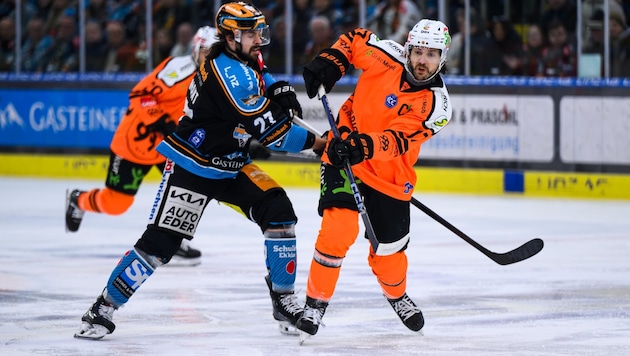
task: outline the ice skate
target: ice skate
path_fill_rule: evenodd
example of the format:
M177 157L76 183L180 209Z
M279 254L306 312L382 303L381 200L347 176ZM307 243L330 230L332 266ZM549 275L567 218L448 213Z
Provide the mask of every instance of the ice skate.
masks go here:
M295 327L296 322L302 314L303 308L298 304L296 295L292 292L286 293L279 293L272 290L272 284L269 274L265 278L265 280L269 289L272 302L274 319L278 321L280 332L287 335L298 335L298 331Z
M78 205L78 197L83 192L76 189L72 191L66 190L66 212L65 223L67 232L76 232L79 228L84 215L85 211L81 210Z
M386 298L403 323L408 328L413 331L421 331L424 324L423 316L421 311L405 292L403 296L397 299L392 299Z
M113 312L118 309L106 302L104 297L100 295L95 302L82 317L82 324L78 332L73 336L76 338L80 338L96 340L101 339L108 334L111 334L115 328L115 324L112 322Z
M201 264L201 251L191 247L188 240L183 239L178 250L166 266L195 266Z
M300 340L299 341L301 346L305 340L311 336L316 334L320 325L325 326L322 321L323 316L328 305L328 302L322 301L307 297L306 304L303 314L296 323L296 327L299 331Z

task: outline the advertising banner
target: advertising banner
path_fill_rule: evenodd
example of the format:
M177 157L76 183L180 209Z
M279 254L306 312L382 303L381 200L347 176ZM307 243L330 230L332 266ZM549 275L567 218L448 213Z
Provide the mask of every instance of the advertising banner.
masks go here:
M57 148L104 149L108 148L114 132L127 109L128 101L128 90L102 90L70 89L52 90L34 89L0 89L0 146L10 146L44 148Z

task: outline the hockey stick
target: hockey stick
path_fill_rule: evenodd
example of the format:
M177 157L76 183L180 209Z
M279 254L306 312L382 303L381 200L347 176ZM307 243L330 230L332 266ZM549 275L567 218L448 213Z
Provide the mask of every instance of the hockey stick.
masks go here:
M535 255L543 249L544 243L542 239L536 238L529 241L515 249L505 253L496 253L489 250L475 241L464 233L451 224L429 208L413 197L412 196L411 201L413 205L467 242L495 262L501 265L506 265L515 263L529 258Z
M380 244L373 229L367 210L363 202L363 198L360 193L348 159L344 159L344 170L348 178L359 213L363 221L369 241L370 241L374 253L378 255L378 249ZM334 137L341 138L339 130L336 125L333 113L330 107L323 84L319 86L318 95L324 107Z
M441 224L491 259L501 265L507 265L522 261L535 255L542 250L544 243L541 239L534 239L511 251L501 254L492 252L472 239L415 198L411 197L411 203L423 212ZM305 128L315 134L321 136L319 131L298 117L294 117L294 121L299 125Z

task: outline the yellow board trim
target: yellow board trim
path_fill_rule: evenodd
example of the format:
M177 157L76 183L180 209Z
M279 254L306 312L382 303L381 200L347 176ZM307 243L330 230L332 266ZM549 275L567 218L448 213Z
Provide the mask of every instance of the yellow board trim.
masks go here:
M630 175L586 173L556 172L523 171L524 192L515 194L536 197L606 199L623 199L630 200ZM81 179L105 181L109 160L108 155L47 155L25 154L0 154L0 176L32 177L70 179ZM455 193L493 195L504 195L504 171L497 169L478 169L434 168L416 167L418 178L415 192ZM319 188L319 164L315 162L302 163L298 162L256 161L255 163L283 187L302 188ZM159 182L162 174L154 168L145 179L146 182Z

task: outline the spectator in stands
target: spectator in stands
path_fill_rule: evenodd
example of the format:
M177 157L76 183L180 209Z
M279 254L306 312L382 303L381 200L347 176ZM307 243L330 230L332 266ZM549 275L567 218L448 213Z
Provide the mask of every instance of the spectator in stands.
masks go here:
M575 77L577 74L577 52L575 46L569 38L568 32L563 23L559 21L552 21L548 26L549 33L548 38L548 45L542 50L542 58L544 75L550 77Z
M469 26L470 32L470 75L491 75L490 64L488 60L488 51L493 45L490 40L485 34L483 29L483 25L476 12L471 9L470 14L470 22ZM451 63L447 61L450 73L464 75L465 73L465 41L466 37L463 32L465 29L464 23L461 23L462 34L458 36L455 47L455 54L450 58L454 58L455 65L451 65ZM462 9L460 20L464 19L464 13Z
M260 48L263 53L265 63L270 73L275 74L285 73L286 43L285 39L287 31L285 17L283 16L276 16L270 25L271 40L270 44ZM296 55L295 52L293 58L296 59Z
M37 14L37 8L31 1L23 0L21 2L21 30L23 34L26 30L27 26L29 20ZM0 19L6 17L10 17L16 22L16 0L4 0L0 2Z
M191 0L191 11L190 9L191 16L190 21L194 28L198 28L204 26L215 26L214 21L215 15L213 6L208 6L208 2L205 0Z
M130 39L133 38L138 41L141 39L136 38L142 30L145 14L146 13L144 5L146 1L140 0L118 0L112 3L111 2L112 9L109 15L109 21L117 21L123 24L126 33L126 37Z
M379 38L384 39L392 40L398 43L405 43L409 30L421 19L419 7L411 0L381 0L375 10L373 17L368 21L367 25Z
M99 24L102 30L106 26L109 16L112 10L108 6L109 2L105 0L85 0L89 2L85 10L86 16L86 21L93 21Z
M107 44L103 35L103 30L100 24L94 21L88 21L86 25L85 34L86 43L85 56L86 63L85 64L85 68L86 72L100 72L105 70L105 63L107 56Z
M492 44L488 53L488 59L491 64L490 72L494 75L521 75L522 41L519 34L517 33L512 24L508 19L502 16L495 16L492 20L489 32Z
M526 41L523 46L523 50L521 60L521 74L525 76L537 77L544 76L544 69L542 61L542 52L545 45L544 38L540 26L536 24L528 25L527 32Z
M623 12L611 12L609 16L610 35L611 41L611 77L625 77L630 76L630 62L628 57L630 48L630 29L627 25L625 16Z
M0 18L0 72L7 72L15 70L15 22L12 17L8 16Z
M180 24L177 30L176 38L176 42L171 50L170 55L174 57L188 55L192 53L192 41L194 34L194 30L192 26L189 22L185 22Z
M302 66L310 62L318 55L320 51L331 46L336 39L333 33L329 19L324 16L314 16L309 23L309 32L311 40L307 44L303 55L300 64ZM302 72L301 67L297 72Z
M145 64L138 59L137 53L140 47L132 41L127 39L125 28L122 22L116 21L112 21L108 23L106 32L107 34L107 52L104 70L106 72L141 72L145 70Z
M341 22L343 17L343 14L340 9L337 9L333 0L312 0L312 16L324 16L328 18L331 24L332 29L336 36L341 34L340 29Z
M76 32L76 25L74 16L63 15L59 18L55 33L54 42L48 53L46 60L46 72L72 72L78 70L79 62L78 54L79 42Z
M577 12L577 8L573 0L547 0L547 9L542 13L540 24L545 38L549 38L550 25L554 22L558 22L562 23L569 39L573 41L575 34L576 36Z
M616 48L614 65L613 66L611 76L616 77L630 77L630 35L627 28L619 37L615 44L615 50Z
M45 20L45 31L51 36L55 37L59 19L65 14L76 14L76 5L71 5L71 0L53 0L50 9L47 14Z
M595 13L599 10L603 11L604 7L604 0L582 0L582 34L583 38L586 38L588 34L588 22ZM608 0L610 13L624 13L624 11L620 0Z
M170 39L175 38L178 26L185 22L190 22L190 7L184 6L177 0L156 0L153 12L153 23L156 29L162 30L166 30Z
M153 63L155 64L160 63L170 55L171 50L173 47L173 42L170 36L170 32L166 29L162 28L158 28L154 33L152 46L153 52Z
M21 69L27 72L43 72L45 69L45 60L49 50L53 43L53 38L46 34L44 20L38 17L33 17L29 22L27 26L28 37L23 44L21 54Z
M582 52L586 54L595 54L599 56L600 60L600 76L604 75L604 56L605 48L604 15L604 11L600 8L591 16L587 22L587 36L583 46Z

